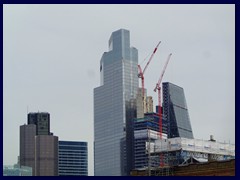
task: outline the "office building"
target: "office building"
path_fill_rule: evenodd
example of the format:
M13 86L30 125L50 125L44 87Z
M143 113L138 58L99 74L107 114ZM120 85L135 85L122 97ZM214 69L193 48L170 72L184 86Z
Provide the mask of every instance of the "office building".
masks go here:
M19 156L20 161L19 161L21 166L27 166L32 168L32 175L34 175L35 169L35 143L36 129L36 125L34 124L30 124L28 125L24 125L20 126L20 158Z
M50 117L49 113L28 113L28 125L24 125L20 126L20 166L28 166L32 168L32 176L58 176L58 137L54 136L50 131Z
M29 113L28 116L28 124L34 124L36 125L37 135L50 135L50 114L45 112L40 112L36 113Z
M190 121L187 105L185 97L183 88L168 82L164 82L162 85L163 89L163 112L169 124L168 123L169 129L168 134L168 138L182 137L185 138L193 138L193 134Z
M58 148L59 153L58 168L59 168L58 171L59 176L88 176L88 147L87 142L71 141L59 141Z
M138 52L136 48L130 46L130 32L124 29L120 29L112 33L109 42L109 51L103 53L100 63L100 86L94 89L94 172L96 176L113 176L128 175L130 174L132 158L131 153L126 152L131 151L129 143L133 143L131 141L127 141L127 136L132 133L127 131L130 129L128 126L131 119L136 116L136 102L133 101L136 97L138 89L138 71L137 67L138 61Z
M58 176L58 137L51 135L37 135L35 138L35 176Z

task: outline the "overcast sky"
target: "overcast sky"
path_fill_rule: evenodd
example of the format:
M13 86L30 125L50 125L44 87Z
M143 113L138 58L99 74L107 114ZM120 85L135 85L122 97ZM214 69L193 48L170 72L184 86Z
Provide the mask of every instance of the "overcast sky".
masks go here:
M153 90L169 53L173 53L165 74L163 81L171 82L184 88L194 137L198 139L208 139L211 134L217 141L235 143L235 5L3 5L3 123L3 155L4 165L16 164L19 153L19 126L27 122L27 112L50 112L51 122L50 130L62 140L88 141L89 150L89 175L93 175L93 88L98 87L100 83L99 63L103 52L108 50L108 41L112 32L122 28L130 30L130 44L139 50L139 64L152 52L158 41L162 41L157 52L145 74L145 86L148 90L148 95L153 96L155 106L157 102L157 94ZM144 67L144 63L140 65Z

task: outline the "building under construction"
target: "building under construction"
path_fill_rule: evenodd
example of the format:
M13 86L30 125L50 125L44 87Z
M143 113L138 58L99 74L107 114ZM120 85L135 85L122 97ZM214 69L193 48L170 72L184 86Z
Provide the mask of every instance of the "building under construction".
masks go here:
M153 147L151 145L151 154L155 155L160 153L164 154L164 158L167 158L167 164L164 164L168 166L173 166L189 164L194 162L198 162L219 161L227 160L231 159L235 159L235 145L229 143L225 143L217 142L211 137L212 138L209 140L192 139L184 138L179 138L181 137L160 140L156 140Z
M192 169L190 168L193 164L197 164L199 169L209 168L211 169L218 168L218 166L226 166L224 165L217 165L221 162L226 164L230 160L235 159L235 146L231 144L216 142L211 135L210 140L205 140L193 139L193 134L184 93L183 88L180 87L171 83L163 83L163 107L158 105L156 108L156 113L145 112L144 117L133 119L134 143L133 147L134 157L134 163L132 175L148 175L159 176L164 175L166 176L183 174L182 168ZM146 92L145 90L144 98L143 100L147 99ZM144 102L146 108L150 103ZM195 171L191 171L192 175L196 175ZM216 161L215 165L210 162ZM141 92L140 88L138 94L142 93ZM144 114L142 110L140 114ZM213 168L208 167L210 166L214 166ZM230 174L233 174L233 169ZM200 175L200 170L197 175ZM214 172L210 171L208 174ZM144 106L141 107L145 110ZM141 105L143 103L137 103ZM233 164L231 160L231 165Z
M209 163L203 167L211 169L212 162L216 160L216 164L234 159L235 159L235 145L217 142L211 136L210 140L204 140L192 139L194 138L189 115L183 88L168 82L163 83L162 88L161 87L162 80L169 61L173 53L170 53L166 61L155 88L154 91L158 93L158 104L156 112L148 114L149 111L152 112L153 102L152 98L148 98L144 84L144 74L156 51L160 43L159 42L143 70L139 64L138 66L139 72L138 77L141 78L142 87L138 92L136 100L137 107L136 111L137 117L133 120L134 158L134 170L132 171L132 175L139 175L139 173L143 175L167 175L180 174L182 173L181 168L194 164L199 164L202 168L202 164ZM192 172L192 175L201 175L201 173L196 173ZM163 94L161 94L161 90L163 90ZM233 164L231 160L230 164Z
M145 113L145 116L142 118L136 118L133 120L134 140L134 167L135 169L151 167L158 167L159 165L159 155L151 155L150 157L150 146L154 145L155 140L159 139L160 135L159 134L159 118L158 114L154 113ZM163 135L164 139L167 139L167 123L165 118L163 118Z

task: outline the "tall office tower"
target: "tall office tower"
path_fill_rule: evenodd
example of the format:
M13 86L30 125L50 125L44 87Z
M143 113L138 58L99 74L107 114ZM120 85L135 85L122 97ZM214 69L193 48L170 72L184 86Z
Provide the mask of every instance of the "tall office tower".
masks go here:
M58 168L58 172L59 176L88 176L88 149L87 142L69 141L59 141L58 147L59 153Z
M104 52L100 62L100 68L101 86L94 89L94 171L96 176L105 175L114 176L129 175L132 167L130 167L132 162L130 153L128 153L131 149L129 143L131 144L131 141L127 141L127 136L129 136L129 122L133 117L131 116L136 116L136 104L133 100L136 98L138 87L138 76L137 78L138 71L137 67L138 61L138 52L136 48L130 46L130 35L129 30L121 29L112 33L109 42L109 52Z
M19 156L20 161L21 162L19 162L21 166L27 166L32 167L32 173L34 176L35 168L35 140L36 130L36 126L35 124L32 124L28 125L24 125L20 126L20 158Z
M164 82L162 85L163 89L163 112L167 119L169 128L168 132L168 136L169 138L182 137L189 138L193 138L193 134L190 121L187 105L185 97L183 88L168 82Z
M37 135L35 138L35 176L58 176L58 138L57 136L49 135Z
M33 176L58 176L58 137L54 136L50 132L50 128L49 130L50 124L49 113L28 113L28 125L24 125L20 126L20 166L27 166L32 167L32 172Z
M49 135L50 133L50 115L49 113L41 112L42 113L37 112L39 113L29 113L28 116L28 124L35 124L37 128L37 135Z

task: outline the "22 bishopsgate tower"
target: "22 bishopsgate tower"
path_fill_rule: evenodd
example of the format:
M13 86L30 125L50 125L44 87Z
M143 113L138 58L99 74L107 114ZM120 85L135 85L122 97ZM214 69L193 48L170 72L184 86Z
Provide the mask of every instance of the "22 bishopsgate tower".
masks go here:
M94 170L95 176L114 176L129 175L130 168L131 164L129 158L131 158L128 149L128 128L130 120L136 115L135 103L131 103L136 97L138 89L138 77L137 75L138 71L137 67L138 61L138 52L136 48L130 46L130 35L129 30L121 29L112 33L109 42L109 51L103 53L100 63L100 72L101 82L100 86L94 89Z

